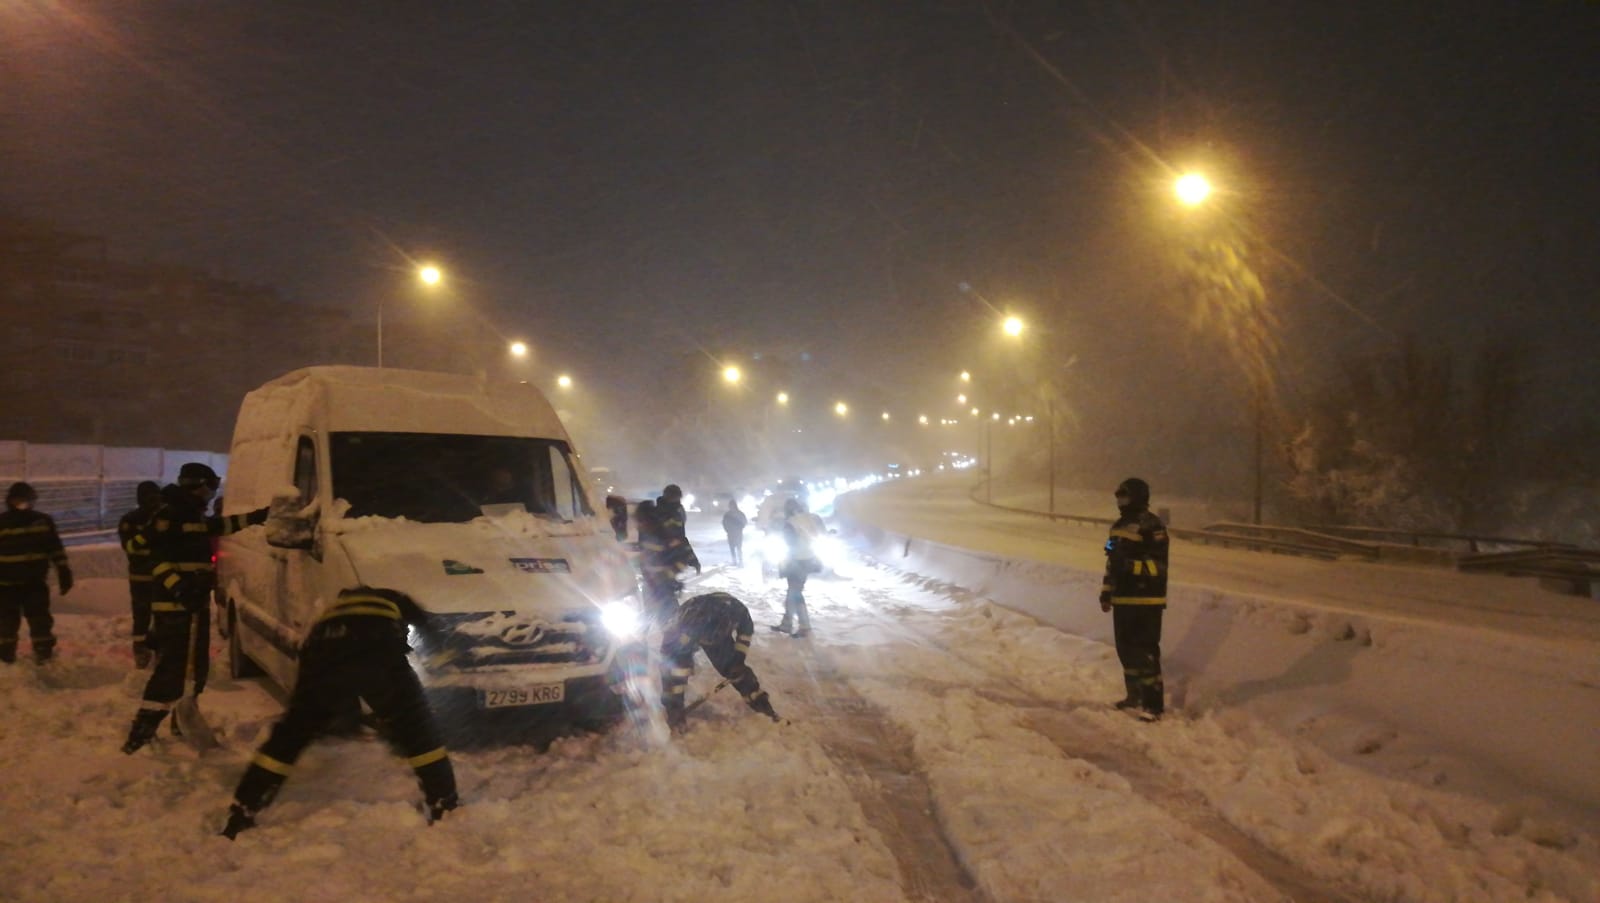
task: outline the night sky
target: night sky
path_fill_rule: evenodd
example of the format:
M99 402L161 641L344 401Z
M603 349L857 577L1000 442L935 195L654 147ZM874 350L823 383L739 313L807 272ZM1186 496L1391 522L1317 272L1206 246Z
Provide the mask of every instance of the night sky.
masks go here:
M114 256L197 265L240 280L273 284L292 299L360 309L401 275L407 256L439 259L457 281L459 295L509 335L530 337L546 356L626 390L613 362L625 349L629 379L697 347L715 355L804 348L848 390L915 410L943 392L942 377L976 357L993 320L985 301L1030 318L1036 352L1096 374L1128 369L1145 397L1219 357L1172 297L1169 178L1194 164L1214 173L1231 222L1260 240L1291 391L1337 355L1384 348L1409 333L1466 344L1514 330L1537 349L1541 375L1558 392L1596 381L1600 168L1600 7L1590 3L992 3L66 2L11 0L0 9L0 212L110 237Z

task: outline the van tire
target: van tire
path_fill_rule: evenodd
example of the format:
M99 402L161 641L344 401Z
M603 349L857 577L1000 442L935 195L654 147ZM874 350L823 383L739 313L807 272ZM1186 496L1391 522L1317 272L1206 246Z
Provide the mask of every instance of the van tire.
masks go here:
M235 679L244 679L264 676L265 671L242 650L242 639L235 606L230 602L227 608L226 622L228 627L229 669L230 676Z

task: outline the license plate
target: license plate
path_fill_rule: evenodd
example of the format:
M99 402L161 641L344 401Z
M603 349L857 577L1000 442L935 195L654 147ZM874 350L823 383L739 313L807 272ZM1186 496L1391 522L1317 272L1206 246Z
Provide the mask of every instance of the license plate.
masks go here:
M562 702L564 698L564 683L553 683L529 687L506 689L485 689L483 699L483 707L488 708L539 705Z

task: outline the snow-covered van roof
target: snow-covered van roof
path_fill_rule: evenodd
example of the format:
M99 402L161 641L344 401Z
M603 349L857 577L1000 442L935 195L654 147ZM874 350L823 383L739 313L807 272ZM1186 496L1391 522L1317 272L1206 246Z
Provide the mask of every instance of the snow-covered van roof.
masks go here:
M402 432L508 436L569 439L567 433L547 399L535 388L525 384L496 384L465 375L386 368L343 366L316 366L293 371L267 383L246 395L235 430L235 439L273 434L312 423L330 432Z

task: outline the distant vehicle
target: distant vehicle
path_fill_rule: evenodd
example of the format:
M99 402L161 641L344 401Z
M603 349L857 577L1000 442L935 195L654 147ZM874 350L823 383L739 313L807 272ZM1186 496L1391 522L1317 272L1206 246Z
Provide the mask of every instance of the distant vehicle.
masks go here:
M791 499L799 499L804 505L806 498L791 491L775 491L761 501L750 523L755 533L746 544L746 548L753 549L763 578L776 577L788 552L783 530L786 502ZM845 546L830 528L829 533L818 538L813 544L813 550L823 566L823 575L842 576L840 569L846 561Z
M602 498L606 495L616 494L618 482L615 473L611 468L602 466L589 468L592 489Z
M291 372L245 395L231 446L227 514L276 505L265 530L245 530L222 539L218 553L219 623L227 637L235 677L263 672L282 688L294 686L300 642L338 591L361 585L393 589L410 595L444 633L439 648L413 641L413 665L440 710L563 709L586 718L617 712L623 687L622 663L636 644L639 602L635 576L583 474L566 430L545 396L529 385L486 386L471 377L393 369L313 367Z

